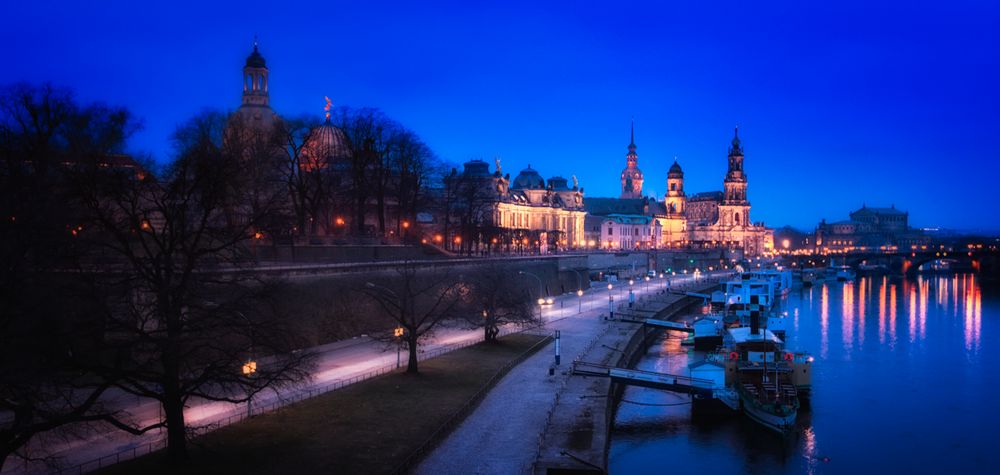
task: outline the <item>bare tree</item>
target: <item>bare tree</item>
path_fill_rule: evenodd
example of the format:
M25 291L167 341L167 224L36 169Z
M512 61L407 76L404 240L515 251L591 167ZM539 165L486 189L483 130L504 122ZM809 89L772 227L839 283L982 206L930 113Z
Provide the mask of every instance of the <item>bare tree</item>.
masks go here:
M94 348L100 345L100 304L68 270L78 270L85 251L76 238L82 219L69 191L67 172L90 161L109 166L127 138L139 126L126 110L97 104L78 105L70 92L47 85L35 86L20 84L0 89L0 243L0 469L11 455L27 459L36 457L27 448L34 437L81 422L112 421L118 415L103 408L99 400L111 384L98 382L79 369L98 356Z
M249 119L237 112L227 115L214 111L204 111L177 131L175 139L191 142L210 137L219 144L219 149L238 161L238 174L229 177L229 191L238 191L238 195L231 193L227 217L233 226L243 226L249 216L254 218L253 234L273 239L290 233L293 218L292 205L286 184L285 165L285 149L287 137L284 132L290 127L278 119L271 127L257 126Z
M492 177L471 176L454 172L445 180L447 204L445 215L455 221L458 227L457 240L452 240L459 252L472 252L480 243L487 228L492 225L492 214L497 192L491 185Z
M386 117L375 109L366 108L357 110L342 107L337 109L336 121L341 130L346 134L351 145L351 153L348 167L346 192L348 200L351 204L353 217L352 224L357 234L361 235L367 232L366 216L370 208L370 201L383 190L381 171L385 150Z
M284 163L282 169L299 236L316 235L321 231L328 234L331 222L331 216L338 196L342 195L338 189L339 180L334 169L337 160L349 158L342 155L350 151L338 149L334 139L331 132L323 129L330 124L321 125L307 117L283 121L278 128L278 132L282 137ZM330 137L324 136L329 132Z
M541 322L534 311L528 288L524 284L524 279L519 279L517 273L508 266L492 262L477 267L476 271L469 277L467 299L473 310L467 319L476 326L483 328L485 342L496 342L501 327L508 324L527 325Z
M144 427L131 427L135 433L162 426L167 427L168 459L174 463L187 458L187 426L182 409L190 398L241 403L263 389L297 383L307 376L309 355L293 353L299 342L282 317L269 312L267 284L240 277L239 268L253 261L247 246L271 212L280 212L276 200L267 197L248 207L246 197L257 191L257 174L246 175L248 155L237 139L246 135L231 129L217 114L202 114L181 127L175 135L179 156L154 179L101 173L91 168L75 178L85 211L88 242L116 260L115 271L95 272L96 289L103 289L108 309L104 323L106 334L103 362L87 369L128 393L160 401L165 419ZM249 360L262 360L250 372L240 371Z
M428 207L431 202L429 191L430 184L434 178L437 164L436 158L430 148L411 131L402 129L394 135L390 151L393 181L391 191L393 197L396 204L396 231L397 235L403 236L405 231L402 227L404 222L409 222L412 226L416 221L418 210Z
M413 263L406 263L396 268L396 277L367 282L361 291L381 306L387 316L391 318L403 332L398 337L405 341L408 349L408 373L418 373L418 346L422 340L431 335L434 330L443 320L452 317L462 297L462 285L446 272L422 269Z

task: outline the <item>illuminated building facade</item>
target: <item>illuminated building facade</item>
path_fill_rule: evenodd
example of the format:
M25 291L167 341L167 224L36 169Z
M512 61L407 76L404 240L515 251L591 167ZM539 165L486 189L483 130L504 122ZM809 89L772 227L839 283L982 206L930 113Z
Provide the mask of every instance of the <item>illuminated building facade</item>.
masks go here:
M773 249L773 231L762 224L750 220L750 204L747 198L747 177L743 169L743 148L737 133L732 140L728 156L728 165L723 191L706 192L688 196L684 187L684 173L676 159L668 171L666 192L661 202L651 197L641 197L641 174L638 170L633 128L626 167L622 174L622 193L620 198L589 198L585 200L588 213L594 217L589 220L587 242L596 241L600 248L621 248L626 240L608 238L606 221L613 224L627 216L630 223L640 216L650 217L648 236L657 236L652 240L627 239L629 248L653 247L658 248L692 247L697 248L727 248L741 251L748 256L760 255Z
M896 209L894 205L888 208L880 207L868 207L864 205L859 209L850 213L848 220L827 223L825 219L820 222L815 231L815 250L821 253L834 252L846 252L858 250L909 250L915 247L926 246L932 239L921 231L909 227L907 212Z
M755 256L773 250L773 230L765 227L763 223L753 223L750 218L750 204L747 197L747 189L748 181L743 169L744 154L737 130L734 134L728 154L728 167L723 191L697 195L687 204L688 222L688 246L695 248L727 248L741 250L745 256Z
M462 174L454 173L448 180L449 198L454 204L447 214L455 228L465 228L464 237L504 248L527 246L545 252L585 246L584 223L583 190L574 179L571 187L565 178L557 176L546 179L529 165L512 180L509 174L503 175L499 159L496 159L496 171L490 172L488 164L478 159L464 163Z

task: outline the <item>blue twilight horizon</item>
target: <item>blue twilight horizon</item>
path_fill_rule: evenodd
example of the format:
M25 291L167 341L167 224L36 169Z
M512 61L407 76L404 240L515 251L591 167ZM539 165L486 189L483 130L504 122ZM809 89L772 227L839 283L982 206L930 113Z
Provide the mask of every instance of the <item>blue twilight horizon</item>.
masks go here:
M1000 148L1000 31L1000 4L988 1L917 2L768 2L622 2L549 4L515 1L492 5L476 2L172 2L153 5L119 2L8 2L0 31L0 84L47 81L74 89L80 99L126 106L144 121L144 129L132 140L131 151L150 153L159 161L170 159L170 134L176 125L205 108L232 110L240 104L242 66L256 34L270 70L271 105L280 115L320 114L326 95L337 105L377 107L420 134L441 158L457 164L473 158L502 158L505 171L514 173L530 164L546 177L576 175L588 196L618 196L632 117L645 193L663 197L667 169L676 157L684 169L687 194L721 189L733 127L739 125L745 150L752 218L775 228L787 224L811 230L820 219L839 220L863 204L907 209L912 226L999 231L992 180L1000 171L995 155Z

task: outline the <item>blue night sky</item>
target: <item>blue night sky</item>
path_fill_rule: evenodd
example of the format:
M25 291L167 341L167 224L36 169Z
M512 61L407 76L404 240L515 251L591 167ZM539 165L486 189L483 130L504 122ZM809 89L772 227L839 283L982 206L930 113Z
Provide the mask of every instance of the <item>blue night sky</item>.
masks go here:
M136 2L6 2L0 24L0 83L48 81L73 88L81 99L128 106L146 125L130 146L164 161L170 157L169 136L175 125L204 108L234 109L240 102L242 65L256 33L271 72L271 104L281 115L320 114L325 94L339 105L378 107L420 134L441 157L452 162L499 156L512 175L529 163L547 177L577 175L588 196L617 196L632 116L646 193L663 194L667 169L676 155L684 169L688 193L721 189L728 143L737 124L744 142L753 220L812 229L820 219L839 220L863 203L908 209L912 225L1000 230L993 180L1000 171L1000 27L1000 6L994 1L901 2L872 7L871 2L793 2L783 5L754 2L616 2L555 5L510 1L491 6L474 2L243 2L229 4L175 1L152 7Z

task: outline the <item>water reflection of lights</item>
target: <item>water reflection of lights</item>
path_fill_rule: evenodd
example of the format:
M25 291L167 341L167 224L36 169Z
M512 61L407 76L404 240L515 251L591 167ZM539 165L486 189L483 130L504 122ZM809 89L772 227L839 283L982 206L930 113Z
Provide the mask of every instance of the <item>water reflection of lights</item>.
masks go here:
M868 298L867 293L870 291L869 286L870 277L866 277L861 280L859 285L858 306L858 341L859 347L863 347L865 335L865 309Z
M818 460L816 437L814 429L811 426L806 428L801 432L804 440L803 449L803 455L807 461L807 473L811 474L815 473Z
M929 281L920 278L918 282L920 292L919 297L919 336L920 340L924 340L926 337L927 309L929 298Z
M822 358L826 358L828 350L828 343L829 297L829 287L824 283L822 287L820 298L820 317L821 333L820 354Z
M912 344L916 339L916 322L917 300L917 291L914 285L904 285L904 289L908 289L908 295L909 299L908 304L908 322L909 340Z
M959 312L959 308L958 299L959 295L958 286L959 279L954 277L951 281L952 307L953 312L953 316L957 317ZM964 287L965 275L962 276L963 285Z
M968 281L963 277L963 290L965 297L964 326L964 338L966 350L970 352L978 352L980 344L981 316L981 291L976 284L974 276L969 276Z
M880 344L885 344L886 318L887 314L886 303L886 296L888 284L887 283L887 277L883 276L882 282L880 286L879 299L879 308L878 312L879 316L879 325L878 329L879 335L879 340Z
M897 298L896 285L892 283L889 288L890 299L889 304L889 340L890 348L894 348L896 340L896 327L897 305Z
M853 283L848 283L843 287L842 300L842 336L846 358L849 360L852 352L853 342L854 318L854 288Z

